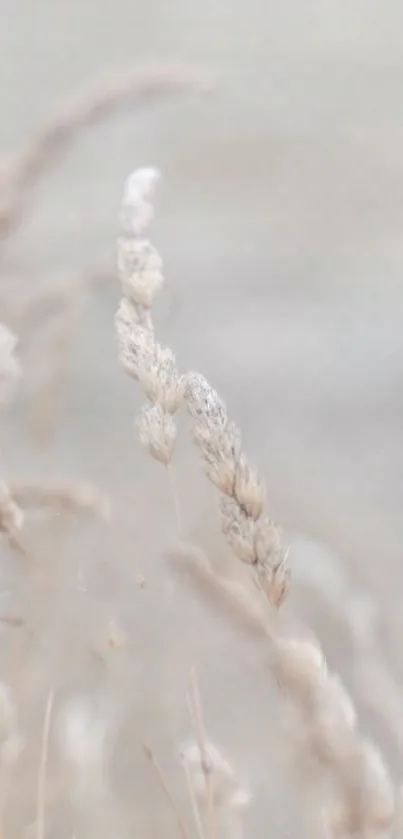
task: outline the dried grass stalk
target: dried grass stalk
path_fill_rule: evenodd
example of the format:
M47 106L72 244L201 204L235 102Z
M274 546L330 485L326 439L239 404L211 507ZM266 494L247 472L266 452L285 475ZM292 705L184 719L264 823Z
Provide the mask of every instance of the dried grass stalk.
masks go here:
M34 431L42 438L46 438L56 429L63 405L63 396L69 373L70 350L73 345L83 316L89 304L94 288L99 288L111 274L103 269L95 267L75 272L65 272L62 277L53 277L52 281L40 285L20 310L18 322L26 344L33 343L33 350L28 356L28 381L27 386L30 398L30 423Z
M147 744L143 744L143 752L145 757L153 768L160 787L174 816L176 822L182 839L190 839L190 835L187 829L179 807L171 792L170 788L162 768L156 758L152 750Z
M211 86L211 80L204 71L170 62L164 64L130 68L117 76L101 80L66 103L38 132L26 150L3 158L0 167L0 236L3 240L17 230L31 204L32 194L37 183L68 149L80 132L104 119L121 107L135 103L149 102L156 98L193 91L207 91ZM44 438L54 431L60 416L63 392L68 373L68 356L89 290L97 276L97 270L91 269L69 277L70 286L68 295L61 294L56 308L54 288L35 287L33 306L28 306L35 316L40 309L47 311L49 304L52 310L44 320L40 330L36 329L36 342L42 350L40 357L27 372L32 408L30 419L34 431ZM16 296L14 279L7 289L7 277L2 277L2 306L8 320L19 334L25 338L26 321L31 312L21 311L21 302L27 295L22 287ZM29 289L31 293L33 284L30 276Z
M190 675L190 685L187 700L194 737L181 748L181 760L186 776L198 832L203 839L219 839L222 827L230 839L239 839L242 835L242 814L252 801L250 791L240 783L231 765L207 737L197 675L193 668Z
M321 769L327 769L337 788L337 808L329 805L327 814L331 835L354 833L365 836L371 831L381 831L391 826L394 812L394 790L382 757L372 742L359 734L354 706L339 678L328 670L322 651L315 642L298 638L290 639L276 635L276 627L273 623L267 633L272 635L274 656L271 663L280 685L299 710L302 727L306 734L306 747ZM241 561L250 565L260 587L272 605L280 605L288 588L289 578L278 532L267 518L261 518L263 509L261 484L242 453L240 433L234 424L229 421L224 403L203 377L198 374L190 374L187 378L186 396L193 438L202 454L208 476L223 494L221 509L224 532L234 552Z
M13 497L20 507L25 511L32 509L37 510L74 513L91 513L106 521L110 515L110 506L109 499L96 487L84 482L68 482L64 481L43 483L22 481L12 483L11 488Z
M222 494L220 508L222 529L233 552L243 562L252 566L257 584L273 606L278 607L284 600L289 589L290 577L287 565L287 552L282 544L279 530L264 512L265 498L265 488L255 469L251 466L242 450L241 433L235 424L229 421L225 404L203 376L197 373L191 373L186 376L186 403L190 419L193 440L201 452L207 476Z
M317 765L319 779L325 770L333 782L335 795L326 808L326 828L330 836L354 834L365 837L391 827L394 815L394 789L380 754L372 742L360 735L352 701L338 678L328 670L322 651L316 642L298 637L288 638L281 633L274 608L266 630L271 642L271 666L283 691L297 708L307 751ZM240 431L228 418L226 406L217 393L199 373L187 374L185 395L193 439L201 453L207 476L221 493L220 511L223 531L234 554L250 568L260 591L276 609L282 604L290 584L286 551L283 547L278 529L265 514L265 486L244 454ZM119 240L119 265L124 295L116 320L122 363L128 373L141 382L152 404L143 441L154 457L168 463L173 453L173 426L165 427L164 421L179 407L178 384L183 389L183 381L177 374L173 354L156 343L149 309L161 284L160 261L147 241L140 247L131 247L141 235L152 214L149 198L156 179L156 171L147 169L135 173L127 182L121 222L123 234ZM229 586L219 586L242 609L249 605ZM202 765L205 747L198 742Z
M151 310L152 305L163 284L162 260L154 247L144 235L153 215L151 199L159 174L155 168L145 168L134 171L126 182L120 220L120 234L118 240L118 269L123 295L115 320L118 341L120 361L127 374L139 382L150 403L143 406L136 421L137 436L141 444L152 456L167 468L174 502L178 535L182 532L180 509L170 466L176 444L177 430L174 415L184 400L185 380L178 372L175 356L169 348L162 347L155 339Z
M80 131L104 119L119 108L133 102L149 101L159 96L175 94L192 90L208 91L211 82L206 73L184 66L166 63L160 66L135 67L114 78L104 80L78 95L71 101L42 128L27 150L5 161L1 174L0 185L1 204L0 209L0 235L4 236L15 230L19 225L28 207L31 194L37 182L60 155L65 152Z
M353 666L353 675L356 692L365 704L372 709L388 732L390 739L398 748L400 759L403 759L403 720L401 710L403 703L403 696L401 688L391 671L380 640L379 612L378 605L373 595L361 586L357 587L347 572L342 557L333 556L325 546L317 545L313 542L308 542L307 547L311 560L302 564L299 570L299 579L303 586L308 588L319 601L319 608L331 614L340 627L343 633L348 635ZM298 551L298 540L295 545Z
M64 405L64 389L69 376L70 352L75 340L83 316L89 307L93 294L108 286L115 274L100 262L77 271L65 271L41 279L31 278L28 289L24 278L15 277L2 287L1 305L14 329L22 338L21 342L24 359L24 385L29 401L28 420L33 431L43 439L55 431Z
M41 750L39 768L37 792L37 807L36 830L36 839L44 839L45 835L46 788L48 755L52 714L54 698L53 689L49 694L47 699L42 736Z

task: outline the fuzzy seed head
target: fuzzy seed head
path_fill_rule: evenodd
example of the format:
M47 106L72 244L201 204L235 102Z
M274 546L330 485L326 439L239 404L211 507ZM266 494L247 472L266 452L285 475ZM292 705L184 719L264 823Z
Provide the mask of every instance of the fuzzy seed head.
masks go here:
M284 553L284 557L272 564L267 561L263 563L259 562L256 565L256 572L259 586L263 591L271 604L277 608L281 606L288 594L291 582L291 575L287 563L287 555Z
M383 830L389 827L393 819L395 810L395 793L382 757L379 751L371 741L365 740L361 746L362 770L361 783L363 807L368 825L374 829Z
M276 645L276 652L277 656L276 663L279 680L283 687L294 695L298 695L302 701L312 697L312 693L323 683L327 675L327 668L323 654L319 647L311 641L300 639L280 639Z
M153 208L150 202L159 176L158 170L151 167L148 167L136 170L127 178L125 185L123 201L120 217L120 230L126 235L131 236L141 236L144 231L149 225L153 216Z
M162 348L159 344L148 341L146 351L142 348L139 354L138 377L145 393L152 403L158 404L168 413L172 414L176 412L183 400L185 386L183 377L178 374L175 356L169 348Z
M119 359L127 374L136 379L138 379L142 370L148 365L155 355L155 340L152 332L136 318L136 312L133 306L127 300L122 300L115 318L119 353Z
M152 457L167 466L172 458L176 443L176 427L171 414L166 413L159 404L153 405L144 405L136 421L137 436L141 444L150 453Z
M245 513L256 521L262 513L265 497L263 484L260 480L254 468L249 465L244 455L241 455L237 464L234 488L234 494L239 504L244 509Z
M122 237L118 242L118 270L124 296L136 306L141 306L145 308L150 308L163 284L162 263L161 257L149 241L143 239L127 238Z
M337 675L328 675L324 683L319 686L317 697L318 710L322 717L323 721L327 720L327 727L333 727L337 726L339 729L351 730L355 727L357 720L357 715L353 703L344 686Z
M259 519L256 525L255 536L255 549L258 562L263 566L273 568L281 562L283 558L283 549L281 537L281 532L274 522L265 517Z
M327 674L326 678L321 683L317 683L313 698L315 710L311 733L311 743L313 751L323 760L327 762L343 761L348 757L351 747L351 735L356 725L357 717L354 706L346 690L338 677L334 675Z
M216 392L199 373L191 373L186 376L186 385L185 396L188 412L191 418L191 431L193 440L200 450L204 460L204 465L207 476L221 492L227 495L232 495L236 479L236 472L241 453L241 435L235 424L228 421L225 405Z
M155 341L153 331L136 319L136 310L130 302L124 299L121 303L116 316L116 325L120 360L126 372L132 377L139 380L147 397L154 403L161 405L167 413L175 413L183 401L185 388L185 380L177 371L175 356L169 348L164 348Z
M201 420L194 423L191 431L193 440L200 450L204 461L204 468L208 478L221 492L227 495L232 495L236 478L237 464L241 451L241 441L239 432L234 425L229 424L223 429L217 429Z
M198 421L216 430L220 429L224 430L228 423L228 418L225 404L203 376L195 372L187 373L186 380L186 394L187 408L190 415L193 420Z
M245 514L234 499L225 496L220 500L221 522L222 531L226 537L229 545L238 558L243 562L247 564L256 564L256 558L254 544L254 537L255 525L254 521Z
M158 168L149 166L151 167L142 167L135 170L127 177L124 187L124 194L123 203L128 204L135 205L143 201L148 200L153 197L156 185L160 177L160 173Z

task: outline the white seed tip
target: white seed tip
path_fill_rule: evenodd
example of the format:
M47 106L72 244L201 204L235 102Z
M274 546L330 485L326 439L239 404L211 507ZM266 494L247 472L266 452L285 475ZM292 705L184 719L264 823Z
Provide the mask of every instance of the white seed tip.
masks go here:
M160 177L160 172L157 168L149 166L137 169L132 172L128 177L125 183L124 190L124 202L130 204L137 203L139 199L143 200L151 196L156 185Z

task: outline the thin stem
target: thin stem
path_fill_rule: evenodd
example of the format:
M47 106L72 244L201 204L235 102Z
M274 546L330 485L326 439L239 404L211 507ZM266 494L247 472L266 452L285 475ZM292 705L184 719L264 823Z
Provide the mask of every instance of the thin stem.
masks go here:
M188 792L193 816L198 833L199 839L206 839L203 825L193 783L191 772L185 760L182 760L182 765L185 775Z
M172 495L175 514L176 526L178 539L182 540L183 537L182 520L179 497L178 494L171 464L169 462L166 467Z
M4 815L5 803L7 794L8 782L8 773L4 764L3 757L0 766L0 839L4 839L5 835L4 820Z
M48 696L46 707L45 714L42 738L40 762L39 769L37 795L37 810L36 833L37 839L44 839L45 825L45 801L46 779L46 774L49 744L49 740L51 720L54 696L54 692L52 689Z
M214 798L214 789L213 776L211 762L207 749L207 737L204 723L201 699L196 669L192 667L190 675L190 690L188 699L189 709L196 739L200 753L201 766L205 781L206 796L207 802L207 825L208 839L217 839L218 832L217 827L217 822Z
M154 770L161 789L163 792L173 812L183 839L190 839L188 831L185 825L179 808L168 786L162 769L155 757L149 745L143 744L143 753L152 766Z

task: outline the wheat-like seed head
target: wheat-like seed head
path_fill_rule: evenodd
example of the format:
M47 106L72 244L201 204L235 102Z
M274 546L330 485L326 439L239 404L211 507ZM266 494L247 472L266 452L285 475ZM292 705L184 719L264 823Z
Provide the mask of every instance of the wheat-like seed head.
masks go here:
M176 426L170 413L164 411L162 406L158 404L144 405L141 410L136 422L138 438L143 447L150 453L152 457L167 466L171 460L176 444Z
M0 172L0 236L8 235L17 229L27 209L35 185L82 130L103 120L124 105L140 104L145 100L152 100L160 96L175 95L188 91L208 92L214 80L204 72L195 68L169 62L161 65L130 67L118 76L101 80L90 88L77 94L43 125L26 150L15 155L10 154ZM156 169L144 168L135 180L144 189L156 180Z
M13 481L11 485L12 498L25 510L55 511L57 514L61 511L77 513L81 512L92 513L102 519L108 520L111 514L110 501L97 487L81 481L72 482L60 481L56 482L42 481L25 481L17 482Z
M289 584L289 576L286 551L282 546L278 530L264 513L265 491L264 485L242 451L241 431L228 418L225 404L203 376L197 373L186 375L186 403L191 422L192 436L202 455L207 476L221 492L220 508L222 529L233 552L242 562L254 566L258 583L273 606L279 606L287 595Z
M316 642L299 638L289 639L281 637L277 621L273 619L273 625L264 629L272 644L271 664L280 686L297 708L307 748L322 775L325 770L333 782L336 794L323 810L328 836L335 837L355 833L364 839L391 826L394 814L394 789L380 753L373 744L359 734L354 706L339 679L328 670L323 653ZM243 451L240 430L228 418L225 403L201 374L189 373L185 378L184 393L193 439L200 452L207 476L221 494L219 507L223 532L235 556L250 567L255 581L272 606L279 607L288 593L290 582L287 550L283 547L280 531L265 513L265 487ZM184 384L176 369L176 362L170 350L162 349L155 340L149 308L161 284L161 278L155 279L161 266L147 243L143 255L152 261L152 269L136 266L123 254L119 264L125 276L121 276L124 298L117 316L117 327L121 358L126 370L140 382L151 403L142 409L138 422L138 431L141 442L155 458L168 465L175 447L176 429L172 414L180 406ZM203 787L209 804L224 800L232 770L205 738L197 694L194 690L193 712L196 722L197 745L184 750L182 756L187 775L196 792ZM141 236L150 218L149 196L156 178L147 174L134 176L129 182L125 194L123 238ZM235 596L237 607L244 608L245 603L231 586L222 584L225 593ZM144 277L149 277L150 288L146 294ZM133 279L137 270L144 271L139 279ZM259 627L264 618L259 615Z
M337 782L339 790L337 810L329 814L331 835L347 832L356 832L363 837L369 831L380 831L390 826L394 815L394 790L385 764L379 751L371 741L361 736L357 729L357 715L353 704L345 688L338 677L328 671L324 655L316 642L302 639L280 639L275 642L274 648L275 654L274 665L276 674L282 687L291 697L302 713L301 722L306 734L309 751Z
M176 439L176 428L173 417L183 401L185 386L184 378L178 373L175 356L169 348L162 347L155 339L150 309L163 284L162 261L156 249L144 235L152 217L152 206L150 202L159 175L156 169L149 167L134 171L126 181L120 218L121 235L118 240L118 269L123 296L115 319L120 361L128 375L138 380L146 396L152 404L144 406L136 422L136 428L139 441L153 457L167 466L173 455Z
M162 261L157 251L149 241L145 240L127 239L122 237L119 242L118 253L118 272L122 285L122 291L126 298L134 303L145 308L151 307L163 284Z

